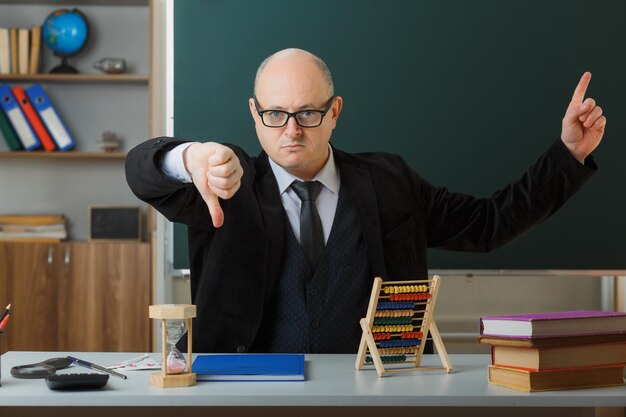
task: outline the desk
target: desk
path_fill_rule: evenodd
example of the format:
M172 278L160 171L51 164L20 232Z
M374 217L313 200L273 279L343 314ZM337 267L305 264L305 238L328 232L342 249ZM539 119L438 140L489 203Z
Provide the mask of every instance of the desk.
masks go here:
M195 386L187 388L159 388L148 385L149 371L129 371L127 380L111 377L106 387L100 390L76 392L49 391L43 380L16 379L10 376L10 367L69 354L100 364L108 364L140 355L136 353L7 352L1 359L0 416L15 416L40 414L70 416L77 415L100 416L144 415L138 409L149 409L145 415L185 416L190 415L291 415L295 416L368 415L386 416L419 415L425 416L450 415L456 411L463 415L490 415L493 407L509 407L491 415L521 415L522 409L513 407L534 407L531 415L613 415L594 408L626 407L626 387L619 387L534 393L528 393L487 384L488 355L449 355L455 370L451 375L441 371L395 373L385 378L378 378L374 369L363 371L354 371L355 355L306 355L306 382L200 382ZM423 365L439 365L438 358L434 355L424 355ZM85 373L87 369L75 367L70 372ZM569 407L566 414L560 407Z

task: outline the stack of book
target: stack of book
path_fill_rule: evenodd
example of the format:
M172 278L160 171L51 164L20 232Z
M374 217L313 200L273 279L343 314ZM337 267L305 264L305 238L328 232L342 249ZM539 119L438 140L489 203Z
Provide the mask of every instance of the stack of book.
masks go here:
M571 311L565 312L502 316L482 316L479 343L491 345L492 363L489 367L489 383L527 391L539 391L599 387L620 385L624 384L623 372L626 361L626 313L594 311Z
M21 241L38 242L55 243L67 238L66 223L66 218L62 215L0 215L0 241Z
M22 75L31 74L38 74L40 66L41 32L41 26L33 26L31 29L27 28L0 28L0 74L18 74Z
M59 150L64 151L71 149L75 146L74 140L53 106L51 101L43 88L40 84L35 84L27 88L20 86L11 87L7 84L0 84L0 130L10 150L14 151L23 150L32 151L42 147L47 151Z

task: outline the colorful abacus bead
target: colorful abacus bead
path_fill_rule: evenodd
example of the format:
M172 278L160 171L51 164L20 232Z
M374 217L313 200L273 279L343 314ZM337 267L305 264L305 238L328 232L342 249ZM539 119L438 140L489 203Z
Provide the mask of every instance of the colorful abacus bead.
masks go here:
M380 358L383 363L396 363L405 362L406 360L406 356L404 355L384 355L386 356L381 356ZM365 361L369 364L370 364L374 363L372 358L368 356Z
M377 310L393 310L412 309L416 306L414 302L379 302L377 306Z
M374 325L392 325L411 324L412 322L412 318L410 317L380 317L374 319Z
M419 332L406 332L401 334L401 338L404 339L420 339L423 337L423 333L418 331Z

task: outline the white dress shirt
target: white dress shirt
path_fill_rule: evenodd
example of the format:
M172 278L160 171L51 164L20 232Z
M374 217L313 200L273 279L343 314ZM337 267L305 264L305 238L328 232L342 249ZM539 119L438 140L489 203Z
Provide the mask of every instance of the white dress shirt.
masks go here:
M335 163L332 149L329 144L329 158L324 166L313 179L313 181L318 181L323 185L315 202L321 221L323 229L325 244L328 240L334 219L338 201L340 182L340 178ZM294 180L303 180L292 175L269 158L270 165L277 181L283 206L287 214L288 219L294 233L298 241L300 241L300 217L301 201L295 192L290 186Z
M329 144L329 159L323 167L313 179L313 181L318 181L323 185L316 200L316 207L319 213L322 224L325 242L327 242L332 228L338 201L340 185L340 177L334 159L332 148ZM295 236L300 242L300 217L301 201L290 186L294 180L303 180L289 173L275 162L269 158L270 165L278 184L278 190L280 194L282 203ZM185 168L182 153L192 143L184 143L165 153L161 170L166 176L173 180L189 183L193 181Z

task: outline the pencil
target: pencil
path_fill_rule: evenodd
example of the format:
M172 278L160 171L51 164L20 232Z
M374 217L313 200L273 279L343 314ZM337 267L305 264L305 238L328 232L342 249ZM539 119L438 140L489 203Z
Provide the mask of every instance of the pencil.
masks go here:
M7 316L10 311L11 305L11 303L9 303L5 309L0 317L0 323Z
M7 314L4 318L5 319L0 320L0 331L2 331L6 325L10 316L10 315Z

